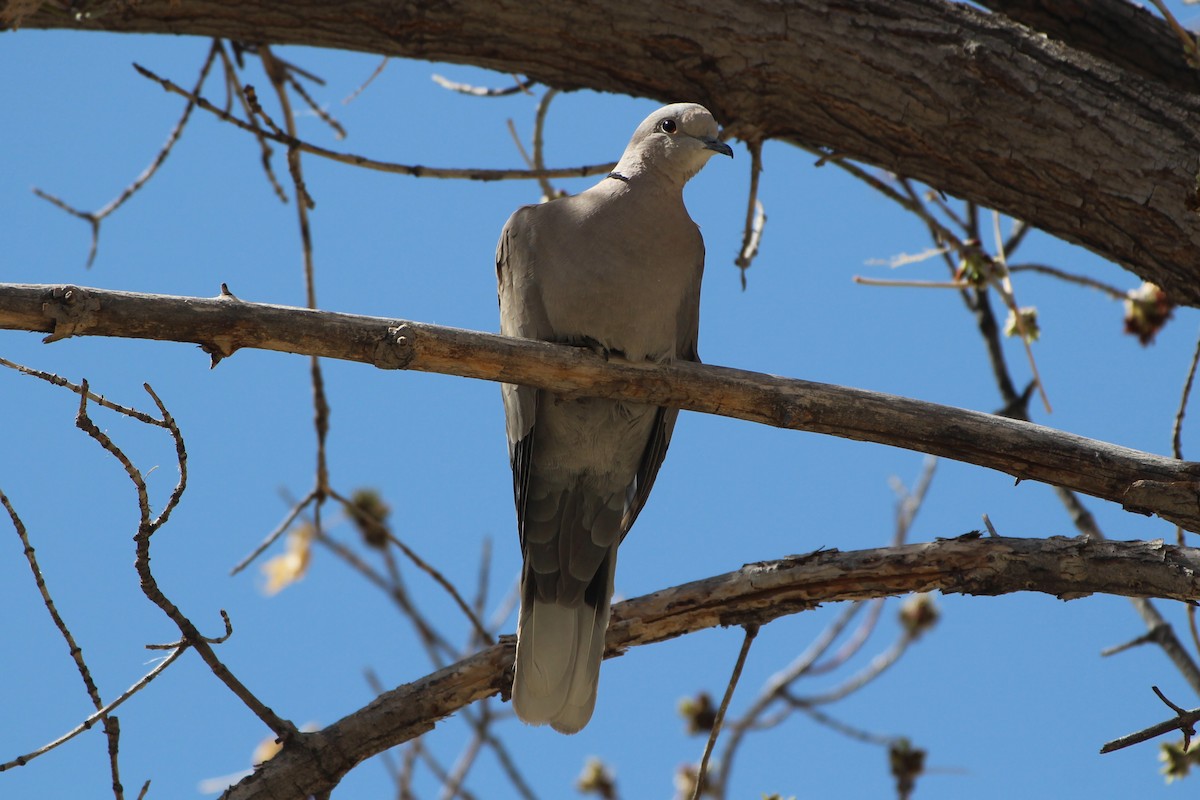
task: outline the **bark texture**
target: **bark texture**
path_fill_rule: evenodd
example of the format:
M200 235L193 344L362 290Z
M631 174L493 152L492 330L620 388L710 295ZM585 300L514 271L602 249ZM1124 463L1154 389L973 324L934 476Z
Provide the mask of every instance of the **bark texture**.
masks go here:
M225 293L213 299L151 295L71 286L0 284L0 328L49 332L48 342L77 335L114 336L197 343L217 361L247 347L361 362L388 369L408 369L541 387L563 394L621 398L737 418L769 425L897 446L975 464L1117 502L1132 511L1153 514L1200 533L1200 465L1137 451L1022 421L885 394L708 365L685 363L658 365L603 359L588 350L420 323L246 302Z
M923 591L987 595L1036 590L1072 600L1096 592L1137 597L1149 596L1185 600L1200 596L1200 551L1152 542L1091 541L1075 538L1028 539L983 538L973 534L949 540L844 553L830 550L748 565L737 571L660 591L616 605L608 633L606 658L620 655L630 647L662 641L709 627L763 623L827 603ZM512 644L500 643L430 675L379 696L374 702L318 732L298 735L280 754L224 794L224 800L293 800L329 791L355 764L431 730L438 720L473 702L504 691L511 682Z
M550 85L705 103L736 136L749 141L776 138L829 148L1003 211L1113 260L1165 288L1181 304L1200 305L1200 232L1197 185L1200 168L1200 101L1191 90L1188 69L1161 22L1113 0L1091 3L994 2L990 4L1049 32L1052 39L1007 17L937 0L684 0L669 4L624 0L603 3L551 0L499 3L486 0L358 0L335 4L306 0L212 0L182 3L171 0L100 3L80 15L48 2L22 20L23 27L202 35L254 42L308 45L469 64L526 75Z

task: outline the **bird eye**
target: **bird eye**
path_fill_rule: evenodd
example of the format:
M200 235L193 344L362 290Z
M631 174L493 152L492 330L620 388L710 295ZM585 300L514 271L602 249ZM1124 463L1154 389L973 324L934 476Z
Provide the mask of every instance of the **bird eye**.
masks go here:
M664 119L659 124L659 130L669 134L674 134L677 130L676 122L672 119Z

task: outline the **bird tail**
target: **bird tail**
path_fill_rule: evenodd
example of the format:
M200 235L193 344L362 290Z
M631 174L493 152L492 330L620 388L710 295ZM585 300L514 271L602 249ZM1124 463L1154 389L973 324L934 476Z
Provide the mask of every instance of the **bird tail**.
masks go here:
M527 724L538 725L548 724L561 733L572 734L581 730L591 718L596 700L599 676L610 612L615 556L615 551L600 568L608 573L597 578L602 590L571 607L526 596L519 615L512 701L517 716Z

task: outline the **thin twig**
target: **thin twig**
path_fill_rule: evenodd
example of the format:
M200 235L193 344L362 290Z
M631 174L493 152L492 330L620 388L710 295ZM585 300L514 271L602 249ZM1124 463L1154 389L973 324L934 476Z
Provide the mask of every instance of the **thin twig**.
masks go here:
M166 521L185 489L187 480L186 455L182 436L173 418L166 414L164 406L148 385L143 385L164 414L163 421L175 442L180 478L171 496L158 516L152 518L144 477L127 456L87 415L88 392L85 380L75 424L121 463L136 490L140 515L138 531L134 538L136 549L135 565L143 593L175 623L183 636L183 641L195 649L217 678L275 733L282 738L291 738L297 733L293 724L279 717L242 684L218 658L212 648L213 639L203 636L196 627L160 589L150 567L150 544L152 536ZM228 616L222 613L226 626L226 636L230 631Z
M249 126L248 130L254 135L260 149L260 163L264 173L273 191L281 202L288 203L288 198L275 173L272 163L273 151L264 132L260 126L237 76L237 69L223 46L219 52L225 68L226 106L222 113L229 116L233 98L236 97L248 121Z
M165 657L152 669L123 693L88 717L75 728L53 741L31 752L4 763L0 763L0 772L16 767L23 766L35 758L54 749L93 727L97 722L108 715L136 693L140 691L160 674L187 650L187 646L181 646Z
M342 105L347 105L352 102L382 73L390 58L389 56L384 56L368 78L348 96L342 100Z
M416 566L428 575L449 594L453 601L468 619L477 635L484 644L493 643L493 638L475 613L463 598L455 586L436 569L390 531L387 534L388 541L394 545ZM342 503L347 513L361 518L363 512L348 499L331 489L330 496Z
M195 106L195 101L189 98L180 117L170 132L166 141L150 164L114 199L97 211L87 212L74 208L60 199L38 188L32 189L35 194L71 214L89 223L92 236L86 267L90 268L94 263L98 249L98 242L101 222L121 206L146 184L163 164L181 135ZM201 67L199 75L191 95L198 96L207 78L218 51L221 47L219 39L214 39L207 56Z
M500 88L483 87L452 81L438 74L433 74L430 79L443 88L460 93L478 97L496 97L509 96L520 93L527 93L530 88L537 84L533 79L518 80L513 86Z
M260 555L273 545L292 525L305 508L315 499L315 492L310 492L303 500L294 504L282 522L266 536L262 542L232 568L230 574L235 575L242 571Z
M439 796L440 800L452 800L456 797L466 797L463 784L470 769L476 762L478 756L482 749L485 739L484 735L477 730L461 754L444 782Z
M747 204L746 218L740 251L734 262L740 271L741 286L744 291L747 287L746 273L758 253L766 221L765 209L759 198L759 181L762 170L762 142L758 140L746 142L751 156L750 173L750 181Z
M1034 357L1031 344L1034 338L1026 326L1025 318L1016 299L1010 273L1007 267L1007 256L1003 249L1003 240L1000 230L1000 215L998 211L992 210L994 240L997 251L995 261L1000 265L999 278L991 281L1008 307L1013 319L1014 325L1024 349L1030 366L1033 380L1047 413L1052 413L1052 408Z
M72 633L60 614L47 586L33 547L30 542L26 528L6 494L0 489L0 503L7 512L21 542L23 547L23 553L32 572L35 584L42 598L43 603L56 627L68 646L68 651L76 666L88 695L96 709L102 708L104 704L84 658L82 649L77 643Z
M293 73L289 72L286 77L287 84L303 99L313 113L333 130L337 139L344 139L347 134L345 128L324 108L319 105L296 78Z
M1193 385L1198 363L1200 359L1200 338L1198 338L1189 367L1172 427L1172 453L1176 459L1183 460L1181 439L1183 421Z
M503 741L494 735L489 728L486 734L486 742L492 749L494 755L520 797L524 800L537 800L537 797L521 773Z
M718 736L722 727L726 713L747 658L751 646L761 627L757 624L752 623L744 626L745 636L735 665L709 735L697 773L692 800L699 800L706 782L709 762Z
M799 709L818 723L830 728L847 737L868 744L889 746L896 737L871 732L851 725L835 718L818 708L803 707Z
M492 542L491 537L485 535L482 540L480 558L480 563L474 600L471 609L477 620L483 618L490 586L492 551ZM469 646L475 646L483 642L471 642ZM485 632L490 636L490 631L484 626Z
M962 281L940 281L913 279L907 280L880 279L854 275L852 279L854 283L861 285L890 287L897 288L914 288L965 289L971 287L970 283Z
M541 171L545 170L544 151L544 132L545 124L551 102L558 93L558 89L550 88L543 94L536 108L534 129L532 141L532 170ZM539 177L538 181L544 195L548 200L560 196L547 177Z
M21 365L0 357L0 366L10 368L27 375L38 378L59 387L65 388L77 394L83 393L84 388L55 374L45 372ZM117 404L100 395L89 392L89 400L103 407L129 417L139 422L159 427L167 427L163 421L135 409Z
M1183 732L1186 742L1195 732L1195 724L1200 721L1200 708L1189 710L1182 709L1167 699L1155 685L1153 690L1163 702L1177 712L1175 717L1105 743L1100 750L1101 755L1141 743L1176 730Z
M1150 0L1159 11L1180 42L1186 62L1194 68L1200 66L1200 46L1194 34L1178 22L1170 10L1162 0Z
M615 166L615 162L568 168L547 169L542 171L469 168L440 168L384 162L357 155L340 153L305 142L275 131L263 131L219 108L201 96L191 93L168 80L135 63L134 68L143 76L158 83L165 90L194 100L198 107L243 130L298 150L341 163L383 172L421 178L461 179L483 181L536 179L540 177L555 178L585 177L610 172Z
M426 650L432 663L439 668L446 663L442 656L453 657L457 655L456 650L429 623L414 605L408 593L382 576L350 549L328 535L323 530L317 529L314 540L319 542L378 587L388 594L415 627L419 638Z
M1022 263L1008 266L1009 273L1030 272L1046 275L1067 282L1095 289L1116 300L1125 300L1129 293L1111 285L1087 276L1075 274L1052 266L1034 263Z
M1011 256L1018 248L1022 243L1032 227L1021 220L1013 220L1013 225L1009 236L1004 242L1004 246L1005 252Z

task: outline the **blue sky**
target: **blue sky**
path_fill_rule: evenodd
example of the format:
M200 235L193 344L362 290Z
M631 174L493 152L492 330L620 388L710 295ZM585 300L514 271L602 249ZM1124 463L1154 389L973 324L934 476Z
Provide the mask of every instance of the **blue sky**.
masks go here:
M302 305L304 294L294 209L273 198L252 139L198 111L159 175L103 226L96 265L86 270L87 227L31 194L34 185L89 210L107 203L152 160L183 104L133 72L132 61L189 86L209 44L198 39L20 31L0 48L0 94L5 167L0 178L0 282L82 284L149 293L214 296L223 281L243 300ZM257 570L227 574L312 486L314 454L307 360L245 350L213 369L193 345L82 338L44 346L36 334L0 331L0 356L90 385L118 402L152 408L140 385L148 380L177 419L188 442L190 490L154 545L154 568L164 589L205 632L218 633L224 607L236 631L218 654L266 703L297 723L327 724L370 701L366 668L392 687L430 670L413 632L384 595L321 549L304 581L268 598ZM942 622L883 677L829 712L875 733L907 735L930 753L918 798L1166 795L1153 745L1098 757L1101 742L1166 717L1151 683L1185 707L1196 704L1166 659L1149 647L1102 659L1098 651L1144 632L1125 599L1098 597L1064 603L1044 596L937 597ZM749 154L735 142L735 160L713 160L686 193L709 248L699 346L705 362L887 392L989 412L1000 404L980 341L955 292L855 286L853 275L894 276L870 261L929 247L923 226L836 170L782 143L765 146L761 196L769 218L761 252L742 291L736 267L748 182ZM886 545L893 530L892 476L913 483L923 455L685 412L651 500L623 547L616 592L625 598L816 547L861 548ZM335 488L377 487L392 507L395 532L457 584L473 587L484 540L493 542L491 609L509 590L519 565L499 391L492 383L324 362L332 415L328 458ZM74 395L0 369L0 485L24 519L51 589L107 699L138 680L156 655L142 646L178 638L173 626L141 595L132 566L136 520L132 487L115 462L73 426ZM539 199L536 183L416 180L306 158L321 308L492 331L497 329L493 255L499 229L514 208ZM1043 337L1033 348L1056 411L1033 410L1038 423L1164 454L1197 329L1195 311L1182 309L1149 349L1121 333L1121 307L1096 292L1024 274L1015 282L1021 303L1039 307ZM604 665L597 713L585 732L569 738L507 720L498 727L540 797L565 796L589 755L607 761L625 798L669 796L676 766L699 758L703 741L686 736L674 706L684 695L722 691L740 645L740 630L713 630L633 651ZM319 144L396 162L443 166L519 167L506 119L528 140L536 98L477 99L442 90L429 76L500 86L511 78L453 65L395 61L354 103L342 103L377 66L374 56L284 47L278 53L327 80L310 90L350 131L341 143L311 114L300 118L300 135ZM190 653L121 709L123 782L134 792L149 777L152 797L197 798L201 779L244 769L265 730ZM0 533L0 713L0 762L35 748L75 726L91 710L76 672L38 597L15 534ZM754 738L739 752L731 796L890 796L885 753L797 717ZM987 513L1005 536L1075 535L1050 488L944 460L911 536L916 542L967 532ZM555 99L546 132L549 166L613 161L654 102L579 91ZM108 777L104 736L94 730L24 767L0 775L0 796L106 797ZM754 645L732 710L735 714L839 612L833 606L768 625ZM145 468L159 505L176 480L167 438L98 411L95 419ZM1081 250L1034 233L1017 255L1133 288L1139 279ZM407 565L405 574L422 608L458 642L469 630L445 594ZM1173 527L1086 500L1110 538L1173 538ZM814 695L843 681L895 638L898 601L890 601L875 639L848 668L800 688ZM342 786L344 796L388 796L389 777L377 759L356 769ZM466 785L480 797L507 797L495 760L486 754ZM453 718L430 737L435 753L452 764L468 734ZM942 279L940 260L904 268L904 277ZM1005 343L1016 379L1029 376L1018 342ZM331 533L352 542L355 533L339 522ZM1185 455L1195 456L1194 436L1185 428ZM1185 618L1175 606L1160 604L1176 624ZM591 182L556 181L571 192Z

